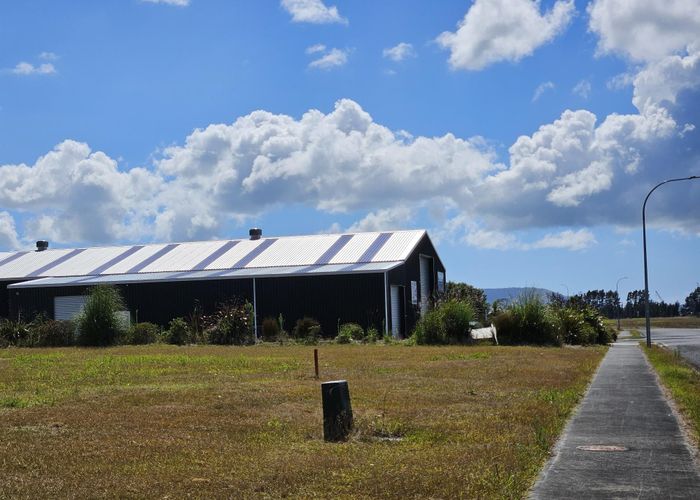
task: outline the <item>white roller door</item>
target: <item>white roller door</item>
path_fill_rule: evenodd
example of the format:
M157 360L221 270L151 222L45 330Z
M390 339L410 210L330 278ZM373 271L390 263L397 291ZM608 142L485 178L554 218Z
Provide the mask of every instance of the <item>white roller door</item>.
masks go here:
M70 320L82 312L88 297L86 296L62 296L54 298L54 319L59 320Z
M428 310L430 294L430 260L428 257L420 256L420 309L421 315L424 315Z
M400 290L398 286L391 286L391 327L392 337L399 338L400 336L401 316L400 313L401 309L400 298Z

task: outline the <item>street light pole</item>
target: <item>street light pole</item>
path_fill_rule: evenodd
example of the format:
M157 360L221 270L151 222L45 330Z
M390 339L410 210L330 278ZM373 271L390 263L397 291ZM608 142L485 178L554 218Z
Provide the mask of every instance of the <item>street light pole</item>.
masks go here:
M566 288L567 292L567 301L568 301L570 296L569 291L569 289L567 285L562 283L562 284L559 285L562 286Z
M651 189L645 197L642 209L643 235L644 274L645 284L645 293L644 297L645 301L645 314L646 336L646 341L647 347L651 347L650 319L649 300L648 273L646 239L646 233L645 212L646 204L651 194L659 187L667 183L687 180L700 179L700 176L692 176L688 177L668 179L658 184Z
M616 294L618 301L617 321L618 325L618 331L620 331L621 325L620 327L621 306L621 302L619 297L618 288L620 281L627 279L629 278L625 276L618 279L616 285Z

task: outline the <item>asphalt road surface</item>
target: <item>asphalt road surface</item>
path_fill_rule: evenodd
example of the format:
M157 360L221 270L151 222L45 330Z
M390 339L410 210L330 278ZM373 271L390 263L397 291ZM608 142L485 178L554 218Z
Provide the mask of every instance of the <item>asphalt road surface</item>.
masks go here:
M700 329L652 328L651 333L652 342L662 345L670 349L678 350L680 355L700 370ZM643 329L641 332L644 337L645 333Z

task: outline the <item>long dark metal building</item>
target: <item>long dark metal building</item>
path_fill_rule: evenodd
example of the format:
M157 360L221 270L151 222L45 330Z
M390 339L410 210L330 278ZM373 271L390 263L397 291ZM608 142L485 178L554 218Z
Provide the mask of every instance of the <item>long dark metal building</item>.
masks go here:
M421 312L427 310L430 298L441 291L445 284L445 269L426 231L420 230L263 238L260 230L251 229L251 239L50 250L38 243L37 250L0 253L0 316L28 319L39 313L55 319L68 319L81 310L90 287L99 284L112 284L120 289L133 320L153 322L165 326L172 318L189 316L196 306L205 313L211 312L221 303L235 297L253 303L257 330L263 318L284 316L286 329L291 329L297 319L307 316L317 318L326 336L335 336L338 324L353 322L400 337L410 334Z

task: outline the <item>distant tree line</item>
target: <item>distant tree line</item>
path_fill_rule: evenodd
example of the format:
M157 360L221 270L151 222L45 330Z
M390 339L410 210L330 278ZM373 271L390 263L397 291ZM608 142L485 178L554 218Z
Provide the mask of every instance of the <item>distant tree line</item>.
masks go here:
M568 300L574 304L583 304L591 307L607 318L613 319L619 317L626 318L645 317L645 311L644 290L633 290L628 293L623 307L618 292L610 290L590 290L586 292L571 296ZM700 286L689 294L682 306L679 302L669 303L662 300L657 302L650 297L649 306L651 317L672 317L682 315L693 315L700 316ZM563 297L553 296L553 300L563 300Z

